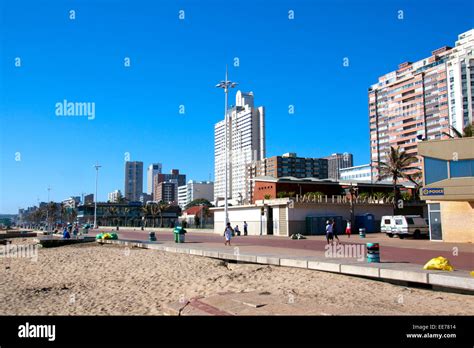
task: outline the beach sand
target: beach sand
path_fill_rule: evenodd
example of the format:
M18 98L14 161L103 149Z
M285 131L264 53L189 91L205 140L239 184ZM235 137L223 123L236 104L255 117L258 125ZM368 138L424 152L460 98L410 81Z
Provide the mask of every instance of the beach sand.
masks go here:
M293 302L303 301L311 304L309 314L321 314L319 307L324 307L325 314L385 315L472 315L474 311L474 296L403 287L373 280L315 271L264 265L242 264L232 264L210 258L152 250L88 243L56 248L40 248L36 262L25 258L10 258L0 257L0 315L162 315L164 304L198 296L208 296L222 292L264 292L274 295L291 296ZM14 239L13 244L32 244L33 239Z

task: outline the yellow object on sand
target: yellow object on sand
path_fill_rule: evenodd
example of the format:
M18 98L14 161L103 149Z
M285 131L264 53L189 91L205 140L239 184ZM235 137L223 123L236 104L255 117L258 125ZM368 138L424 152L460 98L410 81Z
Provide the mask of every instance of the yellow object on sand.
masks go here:
M436 270L453 271L454 269L450 264L448 259L445 258L441 256L434 258L429 261L424 265L423 269L428 270Z

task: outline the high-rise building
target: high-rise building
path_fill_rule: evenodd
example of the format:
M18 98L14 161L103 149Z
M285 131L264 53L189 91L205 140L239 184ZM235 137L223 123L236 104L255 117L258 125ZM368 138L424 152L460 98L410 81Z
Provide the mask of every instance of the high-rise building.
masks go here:
M153 193L154 201L158 202L162 201L168 203L177 203L177 184L174 182L157 182L155 181L154 191Z
M413 155L418 155L417 142L422 139L426 140L446 138L450 132L450 125L455 127L461 132L464 127L473 122L474 88L474 28L460 35L454 48L445 46L433 51L431 56L413 63L407 62L400 64L397 70L379 77L379 82L371 86L368 91L369 107L370 142L372 173L373 179L377 180L378 170L378 162L386 160L386 155L391 147L400 148ZM412 167L420 167L420 161L412 163Z
M277 178L284 177L309 178L316 178L323 179L328 178L328 160L321 158L312 158L298 157L296 153L287 153L280 156L275 156L263 159L259 161L255 161L247 165L248 190L249 202L252 202L252 197L254 189L254 178L262 176L269 176Z
M265 111L263 106L258 107L254 107L254 96L252 92L248 93L238 91L236 94L236 105L227 109L227 117L228 119L227 128L225 119L216 123L214 128L215 146L215 169L214 200L225 199L225 189L226 147L227 151L228 164L227 167L228 199L239 200L248 199L247 180L247 165L253 161L260 160L265 157ZM226 131L227 132L227 148L225 142Z
M371 180L371 168L370 164L365 164L363 165L355 166L351 167L343 168L340 169L340 176L339 180L344 181L365 181L370 182Z
M153 163L148 166L147 171L147 193L151 196L153 192L154 180L154 176L157 174L161 174L162 172L162 164L160 163Z
M116 190L114 191L109 193L108 196L108 201L114 203L119 202L119 201L122 196L121 192L120 190Z
M143 162L134 161L132 162L126 162L125 167L125 198L131 202L135 201L139 201L140 197L143 192Z
M89 204L94 202L94 194L92 193L90 194L88 194L84 196L84 199L83 204Z
M340 169L354 166L353 165L353 155L349 153L345 153L341 154L339 153L335 153L330 156L324 157L328 162L328 178L335 180L339 180L340 176Z
M214 183L209 181L198 181L190 180L184 185L178 187L178 205L183 208L192 201L196 199L205 199L211 202L214 200Z
M186 175L184 174L180 174L179 170L177 169L172 169L169 174L164 174L160 173L155 175L154 178L154 186L162 182L170 183L174 183L176 185L176 189L174 190L175 194L175 197L171 200L177 202L178 202L178 187L186 184ZM153 196L154 201L158 201L160 200Z

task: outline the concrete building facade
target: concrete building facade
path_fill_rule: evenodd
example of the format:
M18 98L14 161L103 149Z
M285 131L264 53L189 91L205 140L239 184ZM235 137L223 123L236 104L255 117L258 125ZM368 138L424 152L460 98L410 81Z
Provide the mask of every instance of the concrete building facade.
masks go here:
M125 197L129 202L139 201L140 196L143 192L143 162L135 161L125 162Z
M248 193L249 201L244 203L252 202L253 198L253 193L255 185L255 178L265 176L278 178L283 177L308 178L314 178L323 179L328 178L328 160L321 158L312 158L298 157L296 153L287 153L280 156L275 156L263 159L259 161L255 161L247 165L247 175Z
M366 181L370 182L371 180L371 168L370 164L366 164L362 165L350 167L340 169L340 180L351 181Z
M353 155L349 153L345 153L341 154L339 153L335 153L330 156L324 157L328 162L328 179L339 180L340 176L340 171L342 168L353 167Z
M225 170L227 164L228 195L228 199L233 200L234 204L239 201L248 200L247 165L253 161L257 161L265 158L265 111L263 106L257 107L254 106L254 96L252 92L246 93L239 91L236 94L236 105L228 109L227 114L228 121L227 128L225 119L217 123L214 128L215 172L214 195L214 200L223 200L225 197ZM228 161L226 164L226 145L225 140L227 132L227 155Z
M161 201L165 202L169 204L177 204L177 184L174 182L155 182L155 190L153 194L154 200L154 201L158 202Z
M109 193L108 196L108 201L114 203L119 202L119 200L122 196L122 195L120 190L116 190L114 191Z
M400 64L397 70L381 76L378 82L370 87L368 93L369 111L370 144L372 175L376 181L378 173L378 162L386 160L386 155L391 147L399 147L412 155L418 155L417 144L419 139L433 140L447 138L450 131L450 125L454 126L461 131L464 127L472 122L472 113L474 101L474 29L459 35L455 48L447 46L442 47L433 51L431 56L413 63L408 61ZM411 166L420 167L421 163L420 159Z
M419 153L423 159L423 187L421 191L421 198L427 201L429 210L430 232L430 239L448 242L474 242L474 137L465 138L425 141L419 143Z
M184 185L178 187L178 205L183 208L192 201L196 199L205 199L211 202L214 200L214 183L209 181L200 181L190 180Z
M162 164L160 163L152 163L154 164L150 164L147 168L147 194L151 195L153 194L154 182L154 176L157 174L161 174L162 172Z

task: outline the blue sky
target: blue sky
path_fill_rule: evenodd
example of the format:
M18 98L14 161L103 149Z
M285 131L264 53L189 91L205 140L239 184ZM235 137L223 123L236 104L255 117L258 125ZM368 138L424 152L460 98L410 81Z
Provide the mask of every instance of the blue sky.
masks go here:
M198 0L176 1L110 0L40 1L2 0L0 9L0 213L15 213L18 209L47 199L47 186L51 186L51 200L57 200L94 191L95 171L92 166L97 161L101 164L98 199L106 200L108 192L123 188L125 153L145 163L162 162L165 173L175 167L188 175L188 179L205 180L213 176L213 124L223 118L224 93L213 86L224 77L225 65L229 64L230 79L238 82L241 90L254 92L256 104L266 106L267 156L296 151L301 156L321 157L336 152L353 152L355 164L367 163L369 159L367 89L381 75L395 69L400 62L420 60L442 45L454 45L457 35L473 27L474 2L457 0L447 1L276 1L244 0L238 1ZM55 104L64 100L75 102L95 102L95 119L89 120L85 117L59 117L55 115ZM288 105L295 105L295 115L288 114ZM126 56L131 59L131 67L123 67ZM179 10L184 10L185 20L178 20ZM239 57L240 67L233 67L234 57ZM75 10L75 20L69 19L69 10ZM349 58L349 67L343 67L343 57ZM293 10L295 18L288 20L288 10ZM17 56L21 59L21 67L14 67ZM404 20L397 19L399 9L403 11ZM180 104L185 106L185 115L179 113Z

